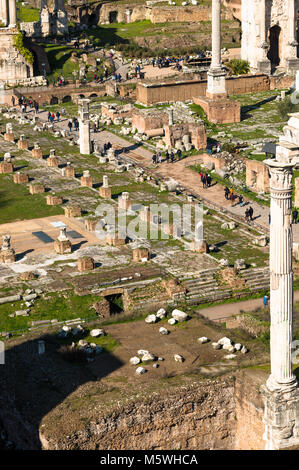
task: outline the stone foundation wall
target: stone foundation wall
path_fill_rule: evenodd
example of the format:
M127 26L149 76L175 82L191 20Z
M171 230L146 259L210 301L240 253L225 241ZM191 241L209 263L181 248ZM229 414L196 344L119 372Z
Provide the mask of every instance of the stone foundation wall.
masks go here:
M194 97L205 96L207 85L207 80L200 80L184 80L178 82L158 83L137 83L136 92L136 98L137 102L147 105L153 105L151 104L170 102L192 100ZM266 91L275 88L269 77L263 74L258 74L256 75L248 75L237 77L227 77L226 82L227 90L229 95Z

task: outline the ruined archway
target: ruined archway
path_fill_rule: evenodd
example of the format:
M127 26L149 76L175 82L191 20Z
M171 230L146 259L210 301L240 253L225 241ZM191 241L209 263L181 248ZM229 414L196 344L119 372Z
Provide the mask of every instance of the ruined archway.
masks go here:
M50 100L50 105L54 105L58 104L59 100L58 101L58 97L52 96Z
M268 59L270 60L271 64L272 67L276 67L279 66L280 62L280 42L281 30L280 26L276 25L274 25L274 26L270 28L268 36L270 46L268 54Z
M109 21L110 25L112 23L117 23L118 13L117 11L110 11L109 14Z
M64 103L72 101L72 99L70 95L68 95L64 97L63 96L62 103Z

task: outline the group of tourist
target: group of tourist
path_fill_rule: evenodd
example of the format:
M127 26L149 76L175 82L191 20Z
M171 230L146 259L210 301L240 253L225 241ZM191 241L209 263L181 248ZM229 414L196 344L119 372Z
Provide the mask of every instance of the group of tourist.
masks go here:
M179 149L178 148L176 155L175 155L173 151L169 152L168 149L165 153L165 157L163 160L161 152L159 151L151 157L154 164L159 164L163 162L169 163L173 163L182 159L183 157L182 151Z
M67 125L68 125L69 133L69 135L72 131L74 127L74 131L78 131L79 129L79 122L77 118L78 117L72 117L74 118L70 118Z
M159 69L162 68L168 67L172 65L174 65L178 68L179 65L180 69L182 68L179 63L179 62L183 60L183 59L172 57L159 57L157 58L153 58L152 61L152 65L153 67L157 66Z
M200 176L203 187L203 189L206 189L210 187L212 182L212 178L208 173L202 174L204 173L200 172Z
M33 109L34 109L37 114L39 111L39 105L36 101L31 99L31 98L28 99L23 96L22 96L18 98L18 104L20 108L22 113L26 113L28 108L30 112L32 108ZM16 103L15 97L13 95L11 100L12 102L12 106L14 107Z

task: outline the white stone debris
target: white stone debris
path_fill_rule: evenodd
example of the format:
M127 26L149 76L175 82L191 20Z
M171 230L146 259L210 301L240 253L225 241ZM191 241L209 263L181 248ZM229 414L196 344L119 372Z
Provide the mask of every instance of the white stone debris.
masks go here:
M155 360L155 356L152 354L148 352L148 353L143 355L142 358L142 362L150 361L154 361Z
M162 319L166 317L166 310L162 308L161 308L157 311L156 316L157 317L160 319Z
M179 355L180 354L176 354L174 355L174 359L176 362L180 362L180 363L184 362L184 360L183 356Z
M140 368L139 366L136 370L136 374L139 375L141 375L145 373L146 372L146 368L145 370L144 368L140 366Z
M202 344L209 342L209 339L206 337L200 337L199 339L198 337L198 342Z
M139 364L141 361L139 360L141 359L136 356L132 357L131 357L129 361L131 365L135 365L134 366Z
M188 315L184 312L180 310L176 309L172 311L172 317L179 322L187 321Z
M232 359L236 358L237 356L234 354L231 354L224 356L224 358L229 360Z
M228 337L224 337L218 340L218 344L223 345L221 346L227 345L232 346L232 342Z
M84 332L84 328L80 325L76 325L78 326L72 330L72 335L76 336L77 335L82 334Z
M234 346L236 351L240 351L242 348L242 344L240 343L236 343Z
M102 329L93 329L92 331L91 329L90 335L93 337L102 337L106 335L105 331Z
M212 342L211 344L213 348L213 349L218 350L222 348L222 345L216 342Z
M168 321L169 324L172 325L176 324L177 322L177 320L173 318L170 318Z
M169 330L165 329L167 328L161 327L159 330L159 332L163 335L167 335L169 334Z
M248 353L248 350L244 345L241 350L241 353L244 354Z
M151 314L147 316L145 320L145 322L150 324L155 323L157 322L157 318L155 314Z

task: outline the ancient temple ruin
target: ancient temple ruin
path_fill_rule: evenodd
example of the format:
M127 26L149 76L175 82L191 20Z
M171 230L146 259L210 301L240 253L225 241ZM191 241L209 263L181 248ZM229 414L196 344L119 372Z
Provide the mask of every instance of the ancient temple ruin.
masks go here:
M1 0L0 5L0 20L4 26L0 28L0 82L15 84L25 79L27 79L33 76L33 67L15 46L15 41L18 34L18 30L16 25L17 21L16 12L16 0Z
M267 73L271 73L277 69L291 73L295 70L299 69L298 46L297 18L299 10L299 0L247 0L242 2L242 40L241 57L249 62L252 71L258 71Z
M28 37L40 37L59 36L63 36L68 34L68 17L65 8L64 4L64 0L55 0L53 8L49 8L48 4L48 0L42 0L41 4L40 17L38 22L24 22L20 24L20 29L25 32Z

